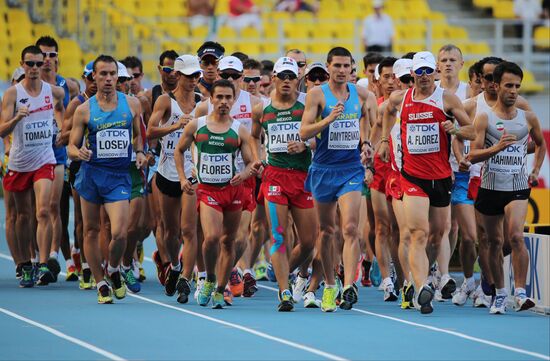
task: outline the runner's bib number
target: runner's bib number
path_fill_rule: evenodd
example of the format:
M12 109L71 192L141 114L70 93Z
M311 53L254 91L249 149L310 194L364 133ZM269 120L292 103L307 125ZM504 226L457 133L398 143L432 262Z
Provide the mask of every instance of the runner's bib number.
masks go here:
M128 156L128 150L130 143L129 129L104 129L96 133L97 153L97 158L122 158Z
M407 147L410 154L422 154L435 153L440 151L439 127L439 123L416 123L407 125Z
M177 144L184 130L180 129L168 134L165 136L163 138L162 144L164 153L169 157L174 157L174 152Z
M524 151L524 147L519 144L512 144L505 149L489 159L489 172L500 174L519 174L523 166Z
M51 119L49 120L37 120L33 122L26 122L23 126L23 140L24 148L29 149L35 149L41 147L48 148L46 147L51 147L53 134L52 132L53 128L52 121Z
M233 175L233 163L232 165L233 158L231 153L223 153L215 154L201 153L200 163L198 171L202 183L222 184L227 183L230 181Z
M339 150L353 150L358 148L360 137L360 128L358 119L343 119L334 121L330 124L329 129L328 149Z
M297 142L301 141L299 136L300 122L281 122L279 123L273 123L268 126L269 131L268 135L269 143L269 153L288 153L288 143L292 141Z

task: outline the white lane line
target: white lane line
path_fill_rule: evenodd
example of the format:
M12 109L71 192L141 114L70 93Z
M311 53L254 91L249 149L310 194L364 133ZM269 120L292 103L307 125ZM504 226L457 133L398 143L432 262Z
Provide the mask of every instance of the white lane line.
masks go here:
M160 306L184 313L223 325L229 327L237 329L254 335L263 338L314 354L330 360L339 361L348 361L348 359L317 349L291 341L267 334L263 332L254 330L243 326L225 321L199 313L180 308L142 296L128 292L127 295L128 296ZM0 257L9 260L13 260L12 258L0 252ZM145 257L144 259L152 261L149 257ZM60 275L65 275L65 272L60 272Z
M356 308L352 308L352 311L365 314L398 322L413 326L424 328L433 331L447 334L472 341L483 344L530 356L550 361L550 356L510 346L488 340L467 335L467 334L436 327L405 320L394 317L376 313ZM279 290L272 287L261 285L257 285L258 287L277 292Z
M107 359L119 361L126 361L126 359L86 342L74 337L68 335L50 327L32 320L8 310L0 307L0 312L36 327L41 329L58 337L82 347L98 354L107 358Z

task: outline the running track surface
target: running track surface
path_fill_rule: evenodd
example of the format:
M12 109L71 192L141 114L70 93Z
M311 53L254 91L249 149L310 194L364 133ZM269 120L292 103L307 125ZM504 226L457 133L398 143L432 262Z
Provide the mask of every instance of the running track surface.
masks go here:
M459 360L550 360L550 317L527 312L517 313L511 310L504 316L490 316L487 309L474 309L469 301L465 307L456 307L449 302L436 304L434 313L424 317L414 310L401 311L396 303L383 303L381 293L374 288L360 288L358 305L352 310L326 314L317 309L304 309L300 303L292 313L276 313L277 300L274 283L260 282L260 291L251 299L236 299L233 306L222 310L200 307L193 301L185 305L177 304L176 297L168 298L156 279L154 266L148 257L144 263L147 277L138 296L130 294L112 305L98 305L96 291L79 291L77 282L66 282L61 275L58 282L42 288L20 289L14 277L14 265L10 258L2 226L0 248L0 360L135 360L220 359L245 360ZM155 246L153 237L149 237L145 242L146 255L150 255ZM1 223L4 227L4 209L0 206Z

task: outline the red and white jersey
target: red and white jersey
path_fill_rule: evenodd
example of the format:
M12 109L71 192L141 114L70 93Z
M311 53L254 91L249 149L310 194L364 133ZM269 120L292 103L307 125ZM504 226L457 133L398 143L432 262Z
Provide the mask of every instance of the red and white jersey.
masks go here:
M419 100L414 100L414 87L406 91L401 108L401 134L403 171L407 174L416 178L433 180L446 178L451 176L452 172L449 160L450 150L450 137L440 124L453 118L445 113L443 99L444 89L436 87L432 95L425 99Z

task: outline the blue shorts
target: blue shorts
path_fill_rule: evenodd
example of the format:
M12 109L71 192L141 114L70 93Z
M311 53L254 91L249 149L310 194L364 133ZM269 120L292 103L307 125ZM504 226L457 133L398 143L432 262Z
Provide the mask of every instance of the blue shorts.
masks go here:
M65 146L60 147L58 148L54 146L53 147L54 154L56 161L56 165L65 165L67 161L67 151Z
M468 196L469 172L454 172L455 180L452 186L451 193L451 205L456 205L463 204L472 205L474 204L474 200L468 198Z
M96 204L102 204L128 200L129 202L132 190L132 182L129 170L124 172L114 171L110 171L104 168L91 166L83 162L76 176L75 187L80 196L87 201Z
M350 166L329 167L322 165L318 165L312 164L309 169L305 184L305 190L311 192L315 200L319 202L325 203L337 201L339 197L347 193L355 191L361 192L363 188L365 170L363 166L354 164Z

